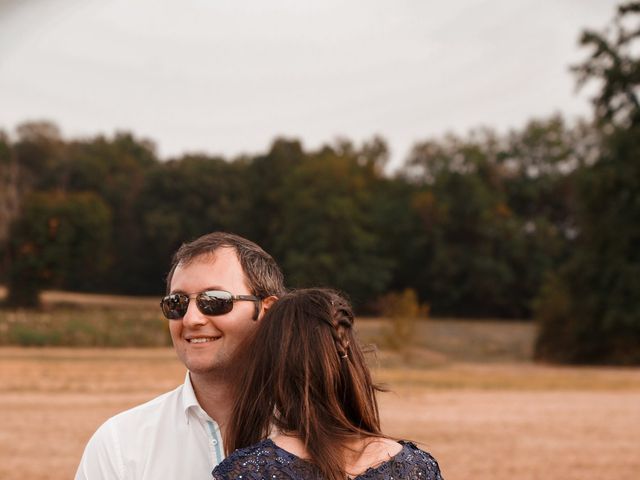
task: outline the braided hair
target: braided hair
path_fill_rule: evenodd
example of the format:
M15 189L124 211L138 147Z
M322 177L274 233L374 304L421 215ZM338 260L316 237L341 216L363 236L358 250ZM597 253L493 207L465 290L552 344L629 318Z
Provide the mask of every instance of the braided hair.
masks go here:
M330 291L325 291L330 298L331 311L326 317L322 317L321 320L326 322L332 327L330 331L335 343L336 349L340 358L344 359L348 358L348 351L350 343L350 335L354 320L354 316L351 308L345 299L334 292Z

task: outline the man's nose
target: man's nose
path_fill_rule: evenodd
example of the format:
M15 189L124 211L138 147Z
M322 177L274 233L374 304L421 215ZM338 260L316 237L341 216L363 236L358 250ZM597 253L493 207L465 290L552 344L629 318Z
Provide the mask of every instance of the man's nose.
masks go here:
M208 320L207 316L202 313L197 307L195 299L191 299L188 305L187 310L183 318L183 324L191 326L200 326L206 324Z

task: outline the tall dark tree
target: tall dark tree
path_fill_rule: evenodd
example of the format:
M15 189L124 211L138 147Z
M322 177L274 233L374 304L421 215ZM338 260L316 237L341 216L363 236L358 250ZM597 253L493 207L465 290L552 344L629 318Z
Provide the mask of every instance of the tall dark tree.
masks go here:
M276 138L266 154L257 156L249 160L244 178L247 185L247 193L251 209L242 214L244 224L239 232L258 243L278 258L281 251L277 251L279 234L286 220L284 216L284 210L287 200L279 193L288 177L307 157L300 141L294 139Z
M19 189L18 166L13 149L8 137L5 132L0 131L0 282L6 281L6 274L8 266L8 255L7 244L10 226L19 213Z
M581 84L592 80L600 85L594 101L596 121L602 132L601 153L596 163L581 170L578 179L579 195L577 237L571 258L547 283L539 300L537 312L541 327L536 349L537 358L559 362L586 363L640 364L640 106L638 99L640 88L640 1L622 4L609 29L604 32L585 31L580 42L592 51L590 57L575 69Z
M535 245L529 240L522 221L514 213L509 203L508 184L512 176L508 168L501 163L506 154L506 141L488 129L471 134L467 139L450 135L443 140L432 140L415 145L404 173L408 180L419 186L409 204L417 219L416 228L406 246L414 246L413 254L406 258L411 262L404 268L423 301L428 301L436 314L476 316L524 317L528 314L530 299L539 286L539 280L524 277L521 267Z
M348 293L356 305L361 305L386 290L390 277L390 260L383 257L379 237L376 231L373 199L376 191L386 150L377 142L367 142L362 149L357 149L347 142L341 142L336 146L322 148L319 152L308 154L306 159L290 170L274 193L274 201L278 209L282 223L274 234L274 254L280 261L291 286L331 285Z
M39 305L39 292L46 287L68 288L72 286L84 285L86 289L95 288L96 279L103 275L107 266L103 254L108 237L111 219L109 209L99 197L92 193L80 193L68 194L60 192L30 193L25 200L22 214L13 224L10 232L9 255L8 290L7 303L11 306L31 307Z
M13 146L17 163L20 188L22 196L33 190L53 190L61 187L65 180L66 144L62 138L59 128L51 122L45 121L27 122L21 124L16 128L17 140Z
M103 252L111 265L109 271L101 278L103 290L127 293L140 293L139 284L146 258L142 253L146 250L142 229L136 214L136 206L140 199L148 172L158 164L154 146L150 141L137 138L128 132L120 132L110 138L101 136L85 140L70 143L66 153L64 190L78 192L91 191L100 196L112 212L112 226L110 236Z
M18 167L14 152L7 135L0 130L0 245L3 245L7 238L10 223L17 214L18 206L18 195L19 191L18 178Z
M144 246L144 255L140 258L141 270L136 283L138 291L145 293L157 293L167 272L170 256L183 242L215 230L242 232L243 222L250 221L243 214L250 209L248 187L246 183L246 165L242 162L229 162L219 158L202 155L186 155L180 158L159 164L149 171L136 208L138 223Z

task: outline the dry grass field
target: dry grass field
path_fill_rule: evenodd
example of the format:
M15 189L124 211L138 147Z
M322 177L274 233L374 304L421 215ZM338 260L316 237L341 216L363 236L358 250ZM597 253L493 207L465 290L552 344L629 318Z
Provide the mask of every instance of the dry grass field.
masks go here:
M479 479L540 479L577 480L601 478L637 480L640 470L640 370L554 368L524 364L471 364L447 363L433 367L417 369L376 368L376 377L391 387L392 392L381 395L381 406L386 432L398 437L415 439L437 457L447 480ZM85 443L100 423L113 414L148 399L179 384L185 374L170 349L36 349L5 347L0 349L0 478L7 480L30 478L60 480L72 478Z
M446 480L530 480L539 479L578 480L602 478L633 480L640 478L640 369L572 368L535 365L527 360L531 350L532 329L531 325L488 322L428 321L418 325L417 344L402 353L381 350L373 363L376 379L392 389L381 396L381 411L387 433L416 440L439 460ZM60 480L72 478L87 439L107 417L146 400L181 383L185 372L170 348L118 349L55 348L0 347L0 480L31 478ZM378 339L385 327L383 320L361 322L361 336L366 340Z

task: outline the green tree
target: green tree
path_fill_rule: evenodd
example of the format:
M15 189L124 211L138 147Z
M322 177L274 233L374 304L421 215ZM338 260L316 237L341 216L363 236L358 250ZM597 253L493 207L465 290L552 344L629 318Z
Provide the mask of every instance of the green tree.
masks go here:
M42 288L49 287L64 288L86 282L88 289L103 272L107 266L101 254L104 250L104 243L109 239L110 211L101 199L92 193L67 194L60 192L45 193L37 192L29 195L24 202L22 215L12 225L9 244L8 305L13 306L33 307L39 305L39 293Z
M638 101L640 82L640 60L637 48L640 37L640 1L621 5L610 29L602 33L587 31L582 35L582 44L591 49L591 55L583 64L575 68L580 82L595 81L600 85L594 101L596 120L602 132L601 153L596 163L580 170L578 180L579 193L577 236L571 257L563 267L549 279L538 301L537 314L540 324L536 348L537 357L545 360L574 363L640 364L640 221L640 107Z
M109 231L109 239L104 245L105 249L102 253L108 260L111 267L99 280L98 288L104 291L113 291L125 293L141 293L145 291L140 284L147 258L140 253L147 250L143 228L136 212L148 174L158 163L153 143L147 140L139 139L127 132L119 132L110 138L99 136L86 140L70 142L67 146L64 167L65 182L58 187L71 192L93 192L103 200L111 212L112 225Z
M6 281L6 274L8 263L8 256L7 245L10 225L19 213L19 200L18 167L12 146L5 132L0 131L0 283Z
M529 299L528 311L531 307L531 301L538 293L547 273L565 261L572 247L576 230L576 178L582 167L592 163L597 155L597 134L593 126L582 122L568 126L562 117L556 114L546 119L532 120L521 130L513 131L508 135L506 148L500 162L504 170L504 185L509 207L520 224L520 230L512 245L514 252L518 252L514 259L514 268L518 273L520 287L518 291Z
M162 287L171 254L185 241L215 230L242 232L245 211L250 210L249 197L246 182L246 165L242 162L228 162L221 158L198 155L187 155L180 158L159 164L149 171L136 208L144 246L144 254L140 260L142 267L136 282L138 291L149 293L156 292Z
M290 285L295 286L326 285L335 287L348 293L357 306L372 300L387 288L390 277L390 262L382 255L379 237L376 232L373 197L381 174L379 167L386 149L370 150L371 142L357 150L346 141L332 147L325 147L307 157L290 171L274 194L274 201L280 213L281 222L274 238L274 255L280 260Z
M41 121L21 123L16 129L17 140L12 143L4 132L0 132L0 248L5 247L10 225L19 213L24 197L33 191L44 189L52 189L57 187L64 156L65 146L57 126L51 122Z
M582 121L569 126L559 114L547 118L530 120L525 126L502 135L487 129L477 129L464 137L449 135L416 144L400 174L410 186L403 195L412 190L411 197L406 203L414 218L411 223L407 214L398 213L408 227L404 242L406 247L400 255L399 266L404 282L394 283L394 288L416 287L422 301L428 301L436 314L529 318L533 302L547 273L565 260L576 232L575 181L577 169L594 162L597 140L595 129Z
M8 232L9 225L17 213L18 201L18 171L17 164L13 150L8 138L4 131L0 131L0 246L6 241Z
M279 233L286 222L284 207L287 201L280 192L291 173L302 164L307 157L300 142L294 139L276 138L269 151L264 155L259 155L249 160L244 179L247 185L247 192L250 209L242 213L243 227L239 231L255 241L278 259L283 247L279 239ZM307 188L300 184L299 188Z
M527 314L528 302L531 297L530 286L525 285L518 267L526 253L522 223L514 214L508 203L506 184L508 177L500 159L504 154L504 142L493 132L487 130L473 133L467 139L451 135L440 141L432 140L418 144L414 147L403 175L418 186L409 205L418 218L414 235L420 239L420 249L414 252L411 266L414 283L422 300L430 304L434 313L473 316L520 317Z
M65 181L66 146L59 129L54 123L46 121L21 123L16 129L17 139L13 147L18 167L18 179L21 197L35 190L52 190L61 187Z

